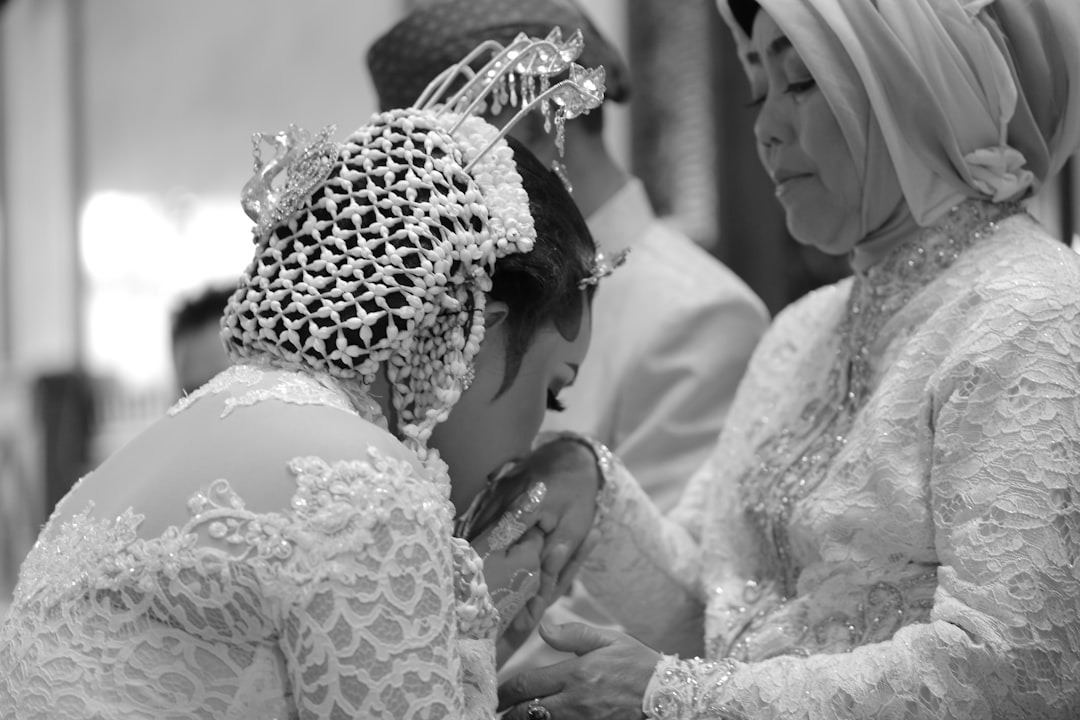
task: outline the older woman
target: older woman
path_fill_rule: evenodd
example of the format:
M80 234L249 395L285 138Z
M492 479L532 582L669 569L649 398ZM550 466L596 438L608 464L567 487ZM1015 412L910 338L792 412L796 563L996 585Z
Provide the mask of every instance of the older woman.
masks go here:
M622 472L616 472L601 542L585 581L640 641L578 625L545 629L550 644L581 656L509 681L500 696L516 717L785 718L1076 718L1080 710L1080 258L1038 225L1020 204L1060 168L1080 136L1080 4L1071 0L733 0L719 5L737 39L758 111L756 139L795 238L833 253L850 253L855 277L802 299L779 316L750 364L714 456L696 476L674 516L662 520ZM704 632L694 619L705 609Z

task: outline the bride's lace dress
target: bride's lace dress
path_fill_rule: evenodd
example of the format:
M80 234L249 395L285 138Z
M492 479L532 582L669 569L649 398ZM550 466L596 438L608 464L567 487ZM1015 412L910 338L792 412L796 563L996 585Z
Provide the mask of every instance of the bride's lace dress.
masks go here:
M80 482L57 509L23 565L12 610L0 632L0 716L7 720L38 718L184 718L225 719L407 717L492 717L495 705L494 637L497 615L483 581L481 562L468 544L451 537L452 513L445 465L436 459L424 466L387 432L375 406L327 378L239 365L178 404L165 419Z
M586 574L586 585L641 639L660 646L687 633L686 619L705 617L705 658L663 658L650 684L645 705L656 718L1080 718L1080 258L1050 238L1027 216L972 203L961 206L913 246L900 249L862 275L806 297L780 316L756 352L714 456L692 481L680 507L664 521L624 476Z

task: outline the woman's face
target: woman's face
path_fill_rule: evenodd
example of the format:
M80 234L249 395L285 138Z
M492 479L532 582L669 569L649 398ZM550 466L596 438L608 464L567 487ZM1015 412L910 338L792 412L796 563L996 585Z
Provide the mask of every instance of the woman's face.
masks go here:
M846 254L861 238L862 183L840 127L823 94L795 49L770 16L762 10L758 12L754 22L748 59L751 88L759 113L755 123L755 132L760 159L776 186L776 195L785 209L788 229L798 241L834 255Z
M586 303L578 334L568 340L550 323L541 328L522 358L517 374L507 387L503 388L507 362L505 337L506 325L505 309L489 307L487 312L488 324L484 339L474 361L475 379L454 407L448 418L434 429L430 443L447 463L452 481L451 499L459 512L463 512L476 493L483 488L489 477L506 463L528 454L548 408L557 409L559 392L574 382L586 354L591 336L591 312Z

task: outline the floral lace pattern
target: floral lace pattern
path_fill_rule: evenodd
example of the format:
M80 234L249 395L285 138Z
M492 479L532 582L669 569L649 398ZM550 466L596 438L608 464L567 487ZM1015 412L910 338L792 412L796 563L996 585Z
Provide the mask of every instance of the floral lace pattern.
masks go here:
M620 504L584 577L589 588L622 622L647 611L651 621L631 628L643 640L660 645L683 618L704 605L705 658L663 663L643 708L657 718L1071 718L1080 716L1080 581L1075 571L1080 553L1080 406L1080 260L1021 213L998 219L974 202L864 274L806 297L783 313L763 340L740 389L717 449L668 521L659 518L623 475L618 478ZM822 357L848 357L853 308L866 315L858 362L865 386L848 412L836 400ZM899 306L883 300L903 296Z
M183 396L167 411L170 416L178 415L203 397L222 393L239 384L250 386L261 382L264 377L264 371L251 363L231 366L194 391Z
M199 718L476 717L489 715L495 704L493 637L498 618L482 576L482 563L468 544L451 539L452 515L446 472L419 478L413 465L371 446L355 460L327 462L317 457L297 457L287 465L296 487L287 507L271 512L252 510L226 479L215 480L188 500L188 521L150 539L138 536L144 519L132 509L115 518L100 517L91 506L64 521L52 519L23 566L15 602L0 632L0 716L6 718L98 717L107 718ZM237 368L201 392L235 392L245 407L272 396L289 401L322 395L318 379L296 376L267 393L246 394L257 382L254 368Z
M346 384L325 376L319 376L298 372L282 375L272 387L257 388L227 397L221 417L226 417L239 407L250 407L267 400L275 400L300 405L321 405L335 408L358 415L385 430L389 427L377 404L370 396ZM230 367L196 390L177 401L168 411L168 415L177 415L203 397L224 392L239 384L253 386L263 381L267 371L253 364L243 364Z

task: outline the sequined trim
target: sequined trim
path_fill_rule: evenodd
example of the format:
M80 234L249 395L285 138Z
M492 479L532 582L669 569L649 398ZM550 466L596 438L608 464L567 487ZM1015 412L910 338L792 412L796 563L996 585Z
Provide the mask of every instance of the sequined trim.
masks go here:
M712 662L696 658L684 661L674 656L663 655L658 663L645 692L642 707L645 716L651 720L677 720L695 717L706 717L712 720L743 720L745 716L727 705L724 698L726 685L738 666L731 660Z
M596 499L596 511L594 517L594 527L602 526L614 507L617 497L615 488L614 475L619 466L619 462L615 455L602 443L586 435L570 431L542 432L537 439L537 446L542 445L562 439L574 440L585 445L593 452L600 477L600 485Z
M22 607L35 597L46 605L51 605L65 595L77 593L100 580L105 580L105 587L110 588L127 581L139 572L139 567L130 549L140 542L135 532L144 518L130 509L112 519L93 518L94 505L91 501L83 511L64 522L52 537L40 536L20 569L20 581L15 589L13 609ZM170 548L171 553L184 548Z

